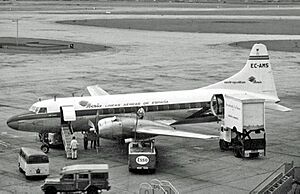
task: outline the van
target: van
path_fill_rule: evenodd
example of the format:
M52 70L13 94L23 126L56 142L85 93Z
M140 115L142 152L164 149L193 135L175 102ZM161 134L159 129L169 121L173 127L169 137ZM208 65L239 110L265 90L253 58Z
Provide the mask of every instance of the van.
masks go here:
M108 168L108 164L82 164L78 165L73 165L62 168L61 172L59 177L55 177L47 178L44 183L41 187L45 194L55 194L58 192L75 192L79 191L83 192L87 192L87 194L96 194L102 191L103 189L108 191L111 188L108 181L109 175Z
M29 148L21 147L23 148L20 148L18 159L18 163L19 171L24 173L26 178L37 176L46 177L49 175L49 160L47 155L41 151L40 150L36 150Z

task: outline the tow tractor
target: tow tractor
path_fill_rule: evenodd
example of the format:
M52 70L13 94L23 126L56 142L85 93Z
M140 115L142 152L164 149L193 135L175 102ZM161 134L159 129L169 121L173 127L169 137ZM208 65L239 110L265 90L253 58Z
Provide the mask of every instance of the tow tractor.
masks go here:
M128 168L130 172L137 171L147 171L151 173L154 173L156 169L157 152L155 148L154 142L153 138L152 140L140 141L134 141L129 143L128 148Z
M224 109L219 112L219 117L221 112L223 116L223 124L220 130L219 145L221 150L228 150L232 147L233 152L236 157L251 157L266 156L266 141L265 118L265 103L263 99L259 99L248 94L236 94L234 95L228 95L216 96L215 94L216 99L214 104L211 104L213 113L214 112L215 116L217 114L216 109L214 106L218 105L219 107L222 103Z

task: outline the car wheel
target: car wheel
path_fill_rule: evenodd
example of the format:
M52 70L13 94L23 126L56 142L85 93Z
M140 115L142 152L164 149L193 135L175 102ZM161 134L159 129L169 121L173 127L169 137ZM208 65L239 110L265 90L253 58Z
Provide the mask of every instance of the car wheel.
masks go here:
M149 169L149 173L152 174L154 174L156 171L156 169Z
M47 144L43 144L41 147L41 149L44 153L48 153L49 151L49 146Z
M234 155L235 157L240 158L242 157L241 150L242 149L238 147L234 147L233 149Z
M23 169L20 167L20 163L18 163L18 167L20 172L23 173Z
M87 191L87 194L98 194L98 189L96 187L92 186L93 187L89 187Z
M45 194L56 194L57 192L56 188L52 187L47 187L45 191Z
M219 142L219 146L221 151L225 151L228 150L229 147L228 142L227 142L222 139L220 139Z

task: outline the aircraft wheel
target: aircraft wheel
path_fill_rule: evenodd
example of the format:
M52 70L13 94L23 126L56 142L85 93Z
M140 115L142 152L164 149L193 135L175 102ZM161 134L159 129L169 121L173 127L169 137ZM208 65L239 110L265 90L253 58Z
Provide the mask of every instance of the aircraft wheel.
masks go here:
M49 151L49 145L45 144L44 143L41 147L41 149L44 153L48 153Z

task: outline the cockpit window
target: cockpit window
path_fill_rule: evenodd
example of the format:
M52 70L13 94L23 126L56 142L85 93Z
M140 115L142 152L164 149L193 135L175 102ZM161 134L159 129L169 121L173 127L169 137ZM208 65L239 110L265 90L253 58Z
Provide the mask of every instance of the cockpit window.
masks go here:
M47 113L47 108L45 107L41 107L38 112L39 114L43 113Z
M29 111L34 112L36 112L37 107L33 106L32 105L29 109Z

